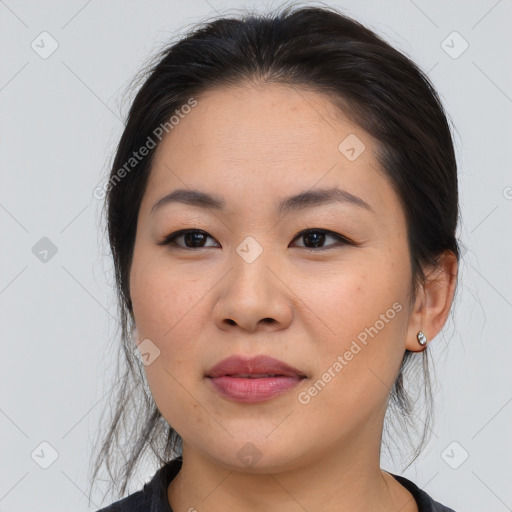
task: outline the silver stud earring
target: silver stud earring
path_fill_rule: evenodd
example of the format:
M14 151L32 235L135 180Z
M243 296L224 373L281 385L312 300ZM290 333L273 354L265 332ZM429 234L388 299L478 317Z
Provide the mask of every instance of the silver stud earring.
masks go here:
M419 331L417 335L418 343L419 341L420 345L425 346L427 343L427 338L423 331Z

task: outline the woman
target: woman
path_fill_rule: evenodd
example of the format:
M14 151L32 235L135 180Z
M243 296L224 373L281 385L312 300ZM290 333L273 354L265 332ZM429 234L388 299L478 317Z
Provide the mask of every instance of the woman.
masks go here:
M105 190L109 238L116 270L124 351L129 364L97 465L123 451L117 437L128 414L136 417L126 448L122 493L144 450L150 446L162 466L149 483L102 511L298 511L450 511L409 480L380 469L380 455L386 411L393 407L404 419L414 414L403 376L418 362L426 372L428 347L447 321L456 287L459 250L455 234L458 217L457 169L449 126L442 105L430 82L414 63L362 25L328 7L287 8L271 15L213 19L162 51L133 102ZM128 386L130 376L140 377L133 389ZM146 400L133 398L144 391Z

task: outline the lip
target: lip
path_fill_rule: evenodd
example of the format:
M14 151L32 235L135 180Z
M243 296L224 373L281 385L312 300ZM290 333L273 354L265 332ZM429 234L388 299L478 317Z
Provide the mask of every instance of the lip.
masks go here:
M207 377L217 377L238 374L265 374L280 375L290 377L305 377L306 375L300 370L272 357L264 355L258 355L253 357L231 356L222 360L210 369L207 373Z
M302 371L274 358L264 355L259 355L253 357L231 356L221 361L209 370L206 376L212 384L214 389L223 396L239 402L250 403L262 402L284 393L296 387L306 376ZM268 377L260 376L267 373ZM252 374L256 377L248 377Z

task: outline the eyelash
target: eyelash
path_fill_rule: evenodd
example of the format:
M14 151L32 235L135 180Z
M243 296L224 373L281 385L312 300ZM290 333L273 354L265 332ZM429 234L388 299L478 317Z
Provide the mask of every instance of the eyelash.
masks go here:
M189 233L201 233L212 239L214 238L204 231L197 229L185 229L174 232L167 236L161 241L156 244L162 246L166 245L173 246L179 250L195 251L206 248L211 248L211 246L203 247L186 247L176 244L175 239L179 238L179 237ZM307 235L313 233L319 233L337 238L342 245L352 245L356 246L357 244L351 240L337 233L331 231L318 228L309 228L298 233L294 236L293 240ZM335 244L331 244L326 247L315 248L299 247L307 251L316 252L339 246L336 242Z

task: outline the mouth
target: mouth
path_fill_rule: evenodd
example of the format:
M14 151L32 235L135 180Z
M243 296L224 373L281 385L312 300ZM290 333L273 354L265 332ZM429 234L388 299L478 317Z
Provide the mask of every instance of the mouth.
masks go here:
M243 378L249 378L256 379L261 378L280 377L284 377L287 375L281 374L271 374L264 373L260 374L230 374L224 375L228 377Z
M223 376L227 376L243 378L292 377L306 377L305 373L301 370L295 368L284 362L269 356L261 355L250 357L235 355L224 359L211 368L205 376L213 378Z
M304 372L272 357L259 355L251 358L246 358L239 356L232 356L223 360L208 371L206 376L211 383L214 389L224 397L238 402L251 403L266 401L293 389L307 376Z

